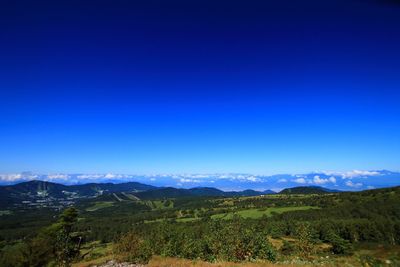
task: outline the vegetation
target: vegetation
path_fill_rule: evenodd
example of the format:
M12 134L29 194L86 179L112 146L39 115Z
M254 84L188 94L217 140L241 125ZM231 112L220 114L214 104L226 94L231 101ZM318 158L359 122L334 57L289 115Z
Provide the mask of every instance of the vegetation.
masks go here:
M54 209L22 210L13 210L6 214L1 214L0 229L0 266L69 266L75 262L93 262L112 259L142 263L150 262L150 266L156 261L162 259L169 261L179 258L200 262L206 266L206 262L222 264L224 262L256 262L288 264L323 264L328 263L341 266L348 262L358 265L374 266L387 261L394 265L400 264L400 187L349 193L347 192L319 194L284 194L246 197L206 196L186 196L177 198L137 200L128 194L106 195L82 200L72 208L65 209L60 213Z
M109 207L113 206L113 202L107 201L103 201L105 202L96 202L94 205L87 208L86 207L86 211L95 211L100 209Z
M82 237L73 232L73 228L77 220L77 210L74 208L66 208L60 216L57 222L43 229L34 237L24 242L19 241L13 245L7 245L2 249L1 266L29 266L36 267L50 265L60 266L61 267L70 266L72 261L77 258L80 252L80 248Z
M295 206L293 207L275 207L260 209L249 209L241 210L236 212L234 211L226 213L217 214L210 216L214 219L232 219L234 215L239 215L240 217L247 218L251 218L256 219L260 218L264 216L270 217L275 214L280 214L285 212L301 210L304 210L315 209L319 207L305 206Z

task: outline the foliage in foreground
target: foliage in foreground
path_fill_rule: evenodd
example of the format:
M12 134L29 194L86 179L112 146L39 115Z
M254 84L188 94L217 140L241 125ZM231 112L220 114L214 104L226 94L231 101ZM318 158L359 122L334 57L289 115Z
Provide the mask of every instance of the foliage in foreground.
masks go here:
M146 262L150 259L152 255L159 255L167 257L173 257L211 261L221 260L238 262L243 261L255 261L259 260L276 261L276 252L268 239L266 234L257 230L253 227L248 227L242 219L236 217L231 221L227 222L215 221L211 221L205 228L200 231L195 231L190 227L180 227L176 224L166 223L159 224L156 230L139 233L131 232L121 237L115 245L115 253L121 256L121 260L140 263Z
M114 252L120 259L135 262L145 262L154 255L169 257L209 261L243 262L285 260L294 256L307 262L317 257L335 254L344 255L353 253L353 247L357 249L361 244L380 244L394 248L400 244L400 187L353 193L343 193L326 195L272 196L249 198L201 198L168 200L148 202L136 201L126 201L114 203L112 207L103 207L99 209L86 209L93 206L93 200L80 207L80 218L78 223L74 209L66 210L56 223L50 226L56 213L48 210L17 211L13 214L3 215L0 224L0 266L67 266L78 257L80 236L84 237L86 245L96 241L103 245L123 236L115 244ZM294 207L298 210L246 219L233 216L233 215L256 210L264 213L268 210ZM296 208L306 206L320 207L318 209L300 210ZM231 214L233 218L224 215L225 220L218 219L218 214ZM373 262L373 258L364 257L363 262ZM269 240L274 243L278 253L272 247ZM276 240L280 240L281 244L277 247ZM88 251L82 250L82 256ZM395 263L395 259L383 258L388 259ZM267 239L268 235L274 239Z
M73 208L67 208L60 216L58 221L50 226L45 228L35 237L24 242L19 242L14 245L10 245L3 249L0 261L0 266L27 267L57 266L62 267L66 267L70 266L72 261L79 255L81 238L73 234L73 227L77 220L77 210Z

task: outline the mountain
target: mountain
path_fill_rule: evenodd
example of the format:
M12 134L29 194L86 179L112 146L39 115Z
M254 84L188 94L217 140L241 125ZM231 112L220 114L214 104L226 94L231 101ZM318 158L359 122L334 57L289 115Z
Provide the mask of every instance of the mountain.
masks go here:
M263 194L267 195L270 194L276 194L276 192L271 190L265 190L264 189Z
M195 194L191 193L190 190L186 189L179 189L171 187L165 187L167 188L162 188L154 189L142 192L135 193L134 195L140 199L144 200L151 199L156 199L173 198L184 197L195 196Z
M136 182L127 182L125 183L120 183L116 184L112 183L92 183L77 185L68 186L69 189L75 192L79 192L82 195L92 195L103 191L111 193L124 192L136 192L149 190L157 188L157 187L149 185Z
M54 197L60 197L65 196L66 193L75 193L81 196L92 196L104 191L112 193L115 192L120 192L143 191L157 188L154 186L148 185L136 182L130 182L117 184L109 183L91 183L79 185L72 185L68 186L56 183L35 180L33 181L25 182L10 186L0 187L11 193L18 194L25 193L23 194L34 195L40 194L48 195Z
M13 204L17 202L28 201L35 201L38 199L42 199L50 196L54 198L61 198L65 197L64 191L68 189L68 187L64 185L49 182L41 181L31 181L29 182L25 182L10 186L4 186L0 187L0 206L7 206Z
M197 188L187 189L186 189L191 195L196 196L224 196L227 192L214 188L210 187L195 187Z
M31 206L54 207L60 204L67 204L75 201L79 199L97 197L103 195L108 195L122 193L128 193L132 196L142 199L157 199L206 196L211 197L229 197L252 196L257 196L265 194L276 193L272 191L259 192L254 190L234 191L227 192L211 187L197 187L189 189L181 189L170 187L157 187L136 182L130 182L117 184L109 183L92 183L76 185L66 185L44 181L32 180L34 181L24 182L18 184L6 186L0 186L0 207L7 207L11 205L20 205L25 204Z
M268 194L274 194L276 193L270 190L262 192L253 190L235 191L230 191L226 192L215 188L209 187L199 187L188 189L180 189L169 187L164 188L159 188L142 192L134 193L134 195L140 199L160 199L169 198L192 197L231 197L254 196L258 196Z
M17 207L47 207L58 208L64 205L69 205L81 199L97 197L101 196L121 199L122 200L127 197L132 199L157 199L206 196L209 197L230 197L253 196L275 193L269 190L262 192L253 190L235 191L226 192L212 187L197 187L189 189L182 189L170 187L157 187L136 182L131 182L115 184L111 183L91 183L75 185L65 185L46 181L32 180L34 181L24 182L18 184L5 186L0 186L0 207L4 208L12 206Z
M29 196L36 195L51 195L55 197L61 196L63 195L63 191L68 189L68 186L60 184L49 182L43 181L39 181L33 180L35 181L25 182L10 186L0 187L0 191L1 189L3 193L7 194L11 197Z
M285 189L279 192L281 194L323 194L330 193L341 192L338 190L334 190L322 187L316 186L299 186L301 187L297 187L289 188Z
M246 189L248 190L240 191L234 191L226 192L227 196L233 196L231 197L240 196L256 196L272 194L276 194L277 193L271 190L259 191L258 191L250 189Z
M32 206L54 206L54 203L63 203L67 204L66 201L70 202L82 198L86 198L98 196L107 193L129 192L129 193L155 189L156 187L136 182L130 182L118 184L106 183L92 183L80 185L73 185L69 186L45 181L32 180L34 181L24 182L18 184L7 186L0 186L0 207L7 207L11 205L23 203Z

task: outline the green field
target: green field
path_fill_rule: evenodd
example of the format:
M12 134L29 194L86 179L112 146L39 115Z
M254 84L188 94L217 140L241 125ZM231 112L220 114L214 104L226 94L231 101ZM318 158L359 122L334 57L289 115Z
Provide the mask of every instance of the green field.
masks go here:
M172 200L151 200L153 201L148 200L150 201L145 201L144 203L153 210L165 209L169 208L173 208L174 206L174 204Z
M176 221L181 222L189 222L197 220L201 219L200 218L196 218L191 217L187 218L180 218L176 219Z
M318 209L318 207L308 206L297 206L293 207L273 207L265 209L248 209L239 211L224 213L212 215L211 218L216 219L232 219L232 218L235 214L240 216L244 218L249 218L256 219L260 218L265 215L269 217L270 217L275 213L280 214L286 212L302 210L317 209Z
M86 208L86 211L90 211L88 212L95 211L101 209L110 207L114 205L114 202L108 201L109 202L104 201L106 202L96 202L95 205L94 205L90 207Z
M139 199L137 197L132 194L124 193L122 193L126 198L133 201L137 201Z

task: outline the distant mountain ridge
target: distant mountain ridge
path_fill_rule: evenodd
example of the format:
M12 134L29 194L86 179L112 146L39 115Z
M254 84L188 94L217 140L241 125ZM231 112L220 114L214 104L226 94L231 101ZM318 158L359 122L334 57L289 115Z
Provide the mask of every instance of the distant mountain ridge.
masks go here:
M9 192L22 192L31 193L43 191L58 195L63 194L63 191L71 192L75 192L79 194L86 195L92 195L97 193L100 191L118 192L123 191L142 191L157 188L157 187L137 182L131 182L115 184L113 183L91 183L76 185L63 185L63 184L37 180L32 181L19 183L14 185L6 186L0 186L0 188Z
M170 187L157 187L136 182L118 183L120 184L108 183L92 183L77 185L66 185L44 181L35 180L27 182L23 182L18 184L5 186L0 186L0 205L6 203L13 203L16 201L34 201L47 198L58 199L72 199L94 197L104 194L120 193L124 192L133 194L139 198L149 199L150 198L170 198L190 196L255 196L274 193L273 191L266 191L262 192L253 190L235 191L226 192L215 188L207 187L198 187L190 189L181 189Z
M13 185L5 186L0 186L0 208L6 208L11 206L16 207L28 207L26 206L59 208L66 205L70 205L82 199L89 198L94 198L111 196L124 195L134 200L145 200L174 198L191 197L247 197L258 196L270 194L276 194L276 192L271 190L259 191L249 189L241 191L225 191L212 187L196 187L188 189L169 187L157 187L137 182L131 182L115 184L113 183L90 183L78 185L66 185L44 181L34 180ZM300 186L283 189L278 194L315 194L338 193L344 191L335 190L318 186Z
M154 186L148 185L136 182L130 182L117 184L109 183L91 183L79 185L71 185L69 186L61 184L44 181L34 180L27 182L23 182L18 184L6 186L0 186L0 207L11 205L16 203L27 202L34 203L53 200L66 201L72 201L81 198L95 197L104 193L131 192L138 192L157 188Z
M343 192L339 190L334 190L322 187L316 186L298 186L300 187L287 188L279 192L281 194L319 194L334 193Z
M270 190L262 191L249 190L239 191L223 191L215 188L207 187L200 187L188 189L181 189L171 187L159 188L145 191L136 193L133 194L140 199L158 199L169 198L202 196L213 197L213 196L218 197L234 197L253 196L257 196L269 194L276 194L276 192Z
M209 174L159 174L143 175L121 174L106 173L102 174L64 174L60 173L46 174L40 174L29 172L25 172L10 174L0 174L0 185L10 185L35 180L39 180L68 185L78 185L92 183L112 183L116 184L129 182L133 181L158 187L166 187L183 188L188 189L198 187L210 187L217 188L227 191L235 191L248 189L258 191L262 191L266 189L271 189L277 192L287 188L302 186L320 186L331 189L347 191L358 191L368 189L400 186L400 172L384 170L353 170L340 172L330 171L321 171L299 174L258 175L241 173Z

